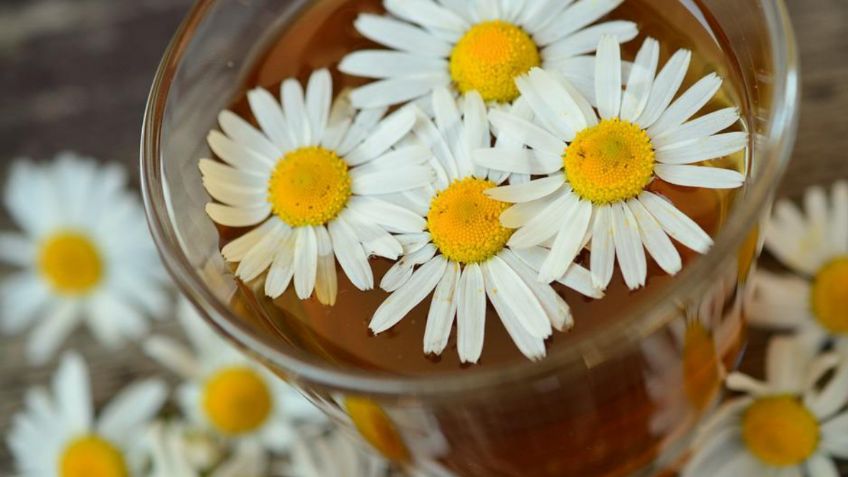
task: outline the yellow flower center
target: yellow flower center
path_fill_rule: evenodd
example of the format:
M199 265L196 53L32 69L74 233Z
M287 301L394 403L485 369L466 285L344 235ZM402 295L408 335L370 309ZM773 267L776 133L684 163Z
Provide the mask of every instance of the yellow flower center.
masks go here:
M59 465L59 476L64 477L125 477L129 475L122 453L113 444L94 434L84 436L74 440L66 447L61 455Z
M220 433L231 435L240 434L253 431L261 426L270 415L272 406L272 398L271 393L264 379L253 369L244 366L227 368L217 372L207 380L202 398L203 408L208 418Z
M754 402L745 412L742 422L742 437L750 452L767 464L780 467L797 465L808 459L817 450L819 439L819 425L814 415L793 396L778 396L761 398Z
M833 333L844 334L848 333L848 255L833 260L824 266L817 274L813 282L811 293L811 304L814 315L822 326Z
M288 152L276 165L269 182L268 198L273 210L284 222L293 227L324 224L336 217L346 204L351 194L351 179L348 172L348 164L333 151L317 146L301 148Z
M492 181L474 178L466 178L454 182L446 189L437 194L432 200L427 217L428 228L435 244L443 255L450 260L461 263L475 263L487 260L502 250L514 230L501 226L499 217L508 204L490 198L484 194L485 190L496 187Z
M396 429L391 419L380 406L370 399L357 397L349 397L344 400L344 405L359 434L386 458L396 463L404 463L409 461L409 452L402 438Z
M712 335L699 321L693 321L687 326L684 338L683 351L683 383L685 395L694 409L698 411L705 409L720 388L719 362Z
M90 238L80 233L70 231L56 233L45 240L41 245L38 257L38 267L41 274L54 290L63 294L84 294L96 286L102 279L104 265L97 247Z
M579 196L596 204L605 204L626 200L637 196L652 181L655 161L655 155L649 135L637 125L617 118L603 121L578 133L566 150L563 159L567 178L574 190Z
M517 76L527 73L531 68L541 64L540 56L537 46L530 36L520 28L507 22L496 20L476 24L465 33L456 44L450 56L450 74L460 92L477 91L485 101L511 102L520 95L514 80Z

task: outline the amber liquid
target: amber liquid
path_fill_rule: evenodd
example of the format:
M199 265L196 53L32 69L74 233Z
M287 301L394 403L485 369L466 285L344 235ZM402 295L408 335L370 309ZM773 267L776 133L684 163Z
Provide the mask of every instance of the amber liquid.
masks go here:
M435 458L446 468L460 475L580 475L624 475L647 464L657 454L662 438L649 428L656 404L646 390L644 379L648 365L638 355L624 356L620 360L583 371L578 381L555 392L507 399L495 406L488 402L474 400L441 410L437 419L448 448ZM339 293L335 307L323 306L314 299L300 301L291 289L274 302L262 295L261 281L242 285L235 301L252 315L250 321L260 322L271 338L301 349L338 368L356 368L377 374L414 376L458 374L522 363L531 366L513 344L491 306L487 317L484 350L478 365L460 365L453 336L441 356L426 356L421 350L429 302L428 297L393 329L374 337L367 327L374 311L389 294L378 289L366 292L358 291L339 269ZM250 119L243 92L259 85L277 93L280 81L292 76L304 82L315 68L330 67L336 91L368 81L340 74L334 67L349 51L378 47L357 33L352 24L359 12L382 12L381 0L322 0L312 2L275 38L247 78L233 109ZM697 9L695 3L672 0L628 0L610 16L638 22L641 35L623 46L623 57L631 61L645 36L657 38L662 45L661 64L679 47L694 51L684 89L709 72L716 71L726 80L721 92L700 114L732 105L746 111L744 99L734 86L739 76L722 43L722 32L710 24L708 12ZM570 306L576 323L571 331L554 334L547 343L549 357L624 318L631 308L664 292L674 278L667 275L648 257L648 285L637 291L629 291L617 273L602 300L591 300L563 287L557 287ZM656 180L649 188L667 197L713 237L719 232L736 195L732 192L678 187ZM722 354L702 364L708 371L720 361L732 362L740 343L723 343ZM372 258L376 284L392 263ZM746 154L741 153L719 161L742 170ZM698 258L695 253L678 244L685 266ZM222 244L244 232L240 230L222 230ZM579 258L588 267L588 255ZM415 442L405 442L406 447L415 448Z

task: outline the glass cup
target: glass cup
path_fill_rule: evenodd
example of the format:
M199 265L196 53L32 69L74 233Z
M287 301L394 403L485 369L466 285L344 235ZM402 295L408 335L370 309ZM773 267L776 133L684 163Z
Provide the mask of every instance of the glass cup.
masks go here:
M696 0L708 17L702 18L725 36L726 53L735 59L734 80L745 103L742 109L753 140L748 159L749 182L740 192L711 252L691 264L657 297L634 306L627 317L538 362L436 377L397 377L335 367L287 342L258 318L251 302L233 300L238 296L236 280L219 253L217 231L203 210L208 200L197 167L197 159L209 154L204 140L219 111L227 107L251 67L273 37L308 2L291 0L198 0L167 49L153 84L144 120L141 149L142 188L151 229L165 264L183 291L213 327L308 395L333 418L399 466L433 476L654 476L679 464L694 425L718 401L722 373L734 366L744 345L744 304L748 277L761 247L759 231L788 158L795 135L798 95L798 66L793 34L782 0Z

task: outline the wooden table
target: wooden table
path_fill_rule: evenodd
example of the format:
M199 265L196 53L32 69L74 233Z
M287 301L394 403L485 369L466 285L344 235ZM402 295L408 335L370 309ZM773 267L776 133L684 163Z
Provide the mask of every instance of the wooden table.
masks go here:
M190 4L190 0L3 0L0 10L0 124L1 170L5 171L12 159L23 155L45 160L61 150L72 150L104 160L122 162L134 171L137 162L139 134L143 108L153 73L166 44ZM796 153L783 185L783 195L798 195L809 183L828 183L837 177L848 178L848 0L788 0L799 38L803 67L803 105ZM151 375L157 368L134 347L115 353L98 347L85 331L74 335L68 346L84 352L95 377L94 398L101 403L132 378ZM22 394L29 386L47 383L55 363L36 368L27 367L22 360L23 345L16 338L0 338L0 434L6 435L10 416L20 409ZM6 447L0 444L0 475L12 470ZM159 324L155 331L170 333L173 325ZM8 217L0 215L0 227L9 228Z

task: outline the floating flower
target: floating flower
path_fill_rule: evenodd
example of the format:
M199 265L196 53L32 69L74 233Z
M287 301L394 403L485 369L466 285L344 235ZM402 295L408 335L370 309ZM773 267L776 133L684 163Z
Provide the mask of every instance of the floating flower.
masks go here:
M536 280L533 265L539 261L541 249L535 248L514 252L507 245L513 231L500 223L499 217L508 204L488 197L484 192L495 184L485 178L488 172L471 163L471 151L489 144L490 138L484 102L475 91L464 97L461 116L454 98L445 88L439 88L432 95L435 125L421 113L413 131L419 139L433 150L437 182L427 195L428 207L422 218L427 224L427 232L401 236L406 255L391 268L382 279L381 287L392 293L375 312L369 327L375 333L380 333L392 327L434 290L424 337L424 352L440 354L447 345L455 315L457 319L457 349L462 362L477 362L483 349L487 295L516 345L530 359L539 359L545 355L544 341L552 332L552 328L563 330L572 326L572 318L567 304L551 287ZM600 296L592 286L588 271L576 265L565 268L558 280L589 296Z
M345 73L379 80L352 91L351 97L355 105L363 107L381 107L427 97L437 87L449 87L462 94L475 90L487 102L509 103L520 95L514 79L538 66L562 72L577 84L592 85L591 55L601 35L609 34L625 40L633 39L638 33L636 25L628 21L611 21L593 24L620 5L624 0L517 0L504 2L495 0L449 1L419 0L384 0L383 5L393 17L361 13L354 25L362 35L393 50L369 50L353 52L342 60L338 68Z
M540 270L539 279L548 282L562 275L591 236L591 276L596 287L606 287L611 279L616 257L627 285L633 290L645 284L647 271L645 247L661 268L672 275L682 268L680 255L668 236L703 254L712 244L711 238L694 222L663 197L646 189L656 177L675 185L719 189L740 187L745 177L737 171L693 164L729 155L745 148L748 136L743 132L717 133L737 123L739 115L735 108L723 109L689 121L717 92L723 81L713 73L705 77L672 102L684 78L692 53L679 49L656 76L660 45L653 39L646 40L636 58L622 95L620 48L616 40L606 35L599 43L595 66L596 111L567 79L536 67L515 82L534 113L533 121L500 111L492 111L489 118L497 134L517 137L530 148L520 152L495 148L474 152L477 165L508 172L550 176L518 186L503 187L487 192L494 199L518 204L506 211L504 222L518 228L508 242L514 248L524 248L552 242L551 251Z
M31 390L26 396L26 411L14 417L8 440L19 474L25 476L97 477L111 477L140 476L145 463L138 436L158 412L166 397L167 390L165 384L158 380L146 380L131 385L116 395L95 420L87 367L79 355L70 352L64 356L53 379L51 393L39 388Z
M150 477L262 477L268 475L269 460L264 448L255 442L246 442L236 446L228 453L216 447L212 439L192 431L189 425L179 422L157 422L149 429L147 437L151 455L151 468Z
M169 303L165 286L166 278L150 238L143 212L136 197L126 189L126 175L120 167L98 165L95 161L81 158L71 153L62 153L52 164L38 165L25 160L13 163L5 192L5 206L22 231L0 233L0 260L20 268L0 284L0 302L3 330L10 333L18 332L37 322L27 343L27 356L38 364L50 358L69 333L83 320L102 343L113 348L127 339L137 339L148 330L145 314L160 317Z
M250 360L213 332L186 300L180 300L178 318L186 336L192 344L193 351L169 338L157 336L149 338L143 346L149 355L186 380L177 390L177 399L185 417L199 429L212 431L230 441L239 444L253 442L273 451L280 451L289 447L298 432L311 432L325 423L324 415L293 388L264 368Z
M809 188L804 197L805 210L804 214L788 200L779 200L765 237L765 247L785 265L801 276L782 275L759 270L755 277L756 288L749 310L749 321L755 325L793 329L801 333L810 333L822 340L832 336L842 341L848 339L848 183L841 181L833 185L829 200L825 191L820 187Z
M840 357L832 354L816 355L816 344L808 340L782 337L773 339L768 348L766 368L767 382L760 382L740 373L730 374L727 386L746 395L729 401L705 424L693 446L695 453L683 471L683 477L709 476L714 477L762 476L769 475L819 477L837 477L839 473L832 459L848 457L848 413L844 410L848 395L848 348L840 349Z
M221 203L208 203L206 211L217 224L230 227L256 227L225 246L222 252L227 261L240 263L235 274L244 281L251 281L268 269L264 284L266 295L275 298L284 293L292 279L298 297L305 300L314 292L322 303L333 305L337 293L336 260L354 285L363 290L373 288L373 275L367 259L370 253L393 259L401 255L402 247L388 232L414 232L424 229L424 220L391 201L391 194L420 188L432 181L432 172L426 164L431 153L421 146L402 146L398 143L412 128L416 116L411 109L401 109L382 119L385 110L363 110L356 114L343 94L331 104L332 84L328 70L319 70L311 75L305 96L299 83L290 78L281 85L282 106L268 91L257 87L246 95L261 132L230 111L223 111L218 118L223 133L213 130L208 137L209 147L224 163L208 159L200 160L203 182L210 195Z

